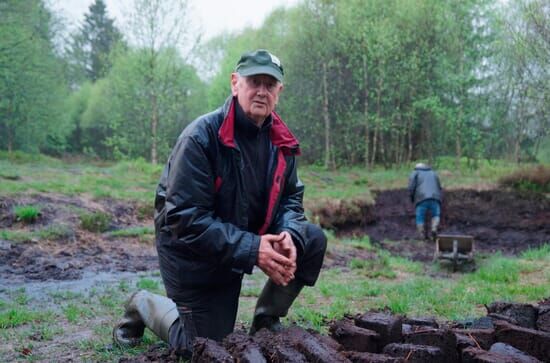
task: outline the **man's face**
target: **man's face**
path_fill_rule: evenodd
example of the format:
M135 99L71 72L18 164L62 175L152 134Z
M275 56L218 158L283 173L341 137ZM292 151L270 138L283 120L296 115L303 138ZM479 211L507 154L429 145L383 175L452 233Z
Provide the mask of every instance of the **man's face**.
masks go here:
M233 73L231 80L232 95L237 97L239 103L247 116L256 122L256 126L261 126L265 120L271 113L275 107L278 101L279 95L283 87L281 83L271 76L262 74L250 76L241 76L237 73Z

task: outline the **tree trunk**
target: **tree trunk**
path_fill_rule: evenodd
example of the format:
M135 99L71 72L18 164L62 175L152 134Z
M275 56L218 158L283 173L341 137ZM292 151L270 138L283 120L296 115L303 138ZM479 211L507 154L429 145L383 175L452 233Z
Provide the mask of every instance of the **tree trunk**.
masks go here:
M159 120L158 109L158 104L156 95L153 94L151 97L152 108L151 125L151 160L152 164L156 165L158 161L157 138L157 133Z
M455 168L458 172L460 169L460 160L462 155L461 140L461 136L460 134L462 126L462 122L464 115L464 106L466 94L464 90L464 86L463 84L460 85L459 112L458 119L456 123L455 134L455 151L456 155L455 162ZM461 51L460 54L461 55L459 63L459 73L461 77L463 77L464 67L464 58L463 51Z
M380 138L380 149L381 159L384 160L384 148L382 142L382 138L380 129L381 117L381 88L383 83L383 79L382 74L377 83L377 96L376 113L377 117L374 135L373 138L373 146L372 159L371 164L374 165L377 148L377 139Z
M157 54L154 47L154 39L151 39L149 66L148 82L151 106L151 150L150 154L151 159L151 163L156 165L158 161L158 148L157 146L159 118L158 100L155 88L156 65L156 60Z
M412 142L412 124L413 126L412 118L410 115L407 119L407 139L408 143L407 158L407 162L411 163L412 159L412 151L413 147Z
M327 66L325 62L322 65L323 72L322 77L323 75L323 114L325 125L325 168L329 169L331 166L331 152L330 133L331 125L330 127L329 106L328 93L327 70Z
M9 125L6 125L7 133L7 146L8 154L11 155L13 150L13 134Z
M366 56L363 57L364 79L364 108L365 130L365 155L364 153L365 161L365 167L370 170L369 155L369 135L370 131L369 116L368 114L369 106L368 71L367 60Z

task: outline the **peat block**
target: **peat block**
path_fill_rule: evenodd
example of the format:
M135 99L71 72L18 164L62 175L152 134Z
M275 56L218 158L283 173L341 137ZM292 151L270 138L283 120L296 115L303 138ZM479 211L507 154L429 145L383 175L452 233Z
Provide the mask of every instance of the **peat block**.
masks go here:
M223 345L236 361L243 363L260 363L267 362L263 355L260 347L247 333L239 331L240 332L235 332L227 336L223 341Z
M496 341L506 343L513 346L518 349L545 362L550 362L550 333L516 326L503 321L495 321L496 331Z
M474 347L470 347L462 350L461 362L464 363L519 363L522 361L518 361L511 357L497 353L484 350L479 348Z
M490 316L497 316L504 317L505 320L515 324L522 327L532 329L536 329L536 325L538 309L532 305L528 304L524 304L504 302L495 302L487 306L487 311Z
M435 319L436 318L430 317L404 317L402 322L404 323L402 324L408 324L414 326L427 326L435 328L439 328L439 325Z
M402 317L380 312L368 312L355 318L355 324L359 327L371 330L379 334L381 338L380 345L384 346L390 343L402 341Z
M458 361L458 356L456 348L457 346L457 340L455 334L451 331L447 329L436 329L428 327L424 327L424 328L417 330L410 334L404 335L404 343L428 346L434 346L440 348L449 363L453 363Z
M537 325L537 329L542 331L549 332L550 332L550 303L549 305L545 305L539 306L539 312L536 324Z
M349 360L328 345L322 343L311 334L299 327L293 326L280 333L283 340L292 346L306 357L308 362L325 363L349 362Z
M495 341L495 333L494 329L453 329L452 331L454 332L457 338L457 345L460 350L470 346L475 347L479 347L487 351Z
M404 359L397 357L392 357L388 355L366 352L344 351L343 354L346 357L353 363L400 363L405 362Z
M209 339L199 337L195 339L193 347L193 355L191 361L193 363L225 363L234 362L234 360L230 353L218 343L216 341Z
M377 353L382 349L379 345L380 339L380 335L374 331L356 326L350 320L341 320L332 324L329 329L330 335L343 346L345 350L352 351Z
M302 354L292 347L283 342L281 336L273 333L266 329L262 329L253 336L254 341L260 346L263 354L270 363L307 363L306 359Z
M323 335L313 330L309 329L308 328L308 332L314 336L321 344L324 344L328 346L336 351L341 351L345 350L343 346L337 341L330 336L326 335Z
M510 345L503 343L494 343L489 350L489 352L501 354L508 357L514 358L517 362L526 363L541 363L541 361L517 349Z
M383 353L391 356L403 358L407 363L446 363L447 359L441 349L433 346L409 344L392 343L385 346L383 350Z

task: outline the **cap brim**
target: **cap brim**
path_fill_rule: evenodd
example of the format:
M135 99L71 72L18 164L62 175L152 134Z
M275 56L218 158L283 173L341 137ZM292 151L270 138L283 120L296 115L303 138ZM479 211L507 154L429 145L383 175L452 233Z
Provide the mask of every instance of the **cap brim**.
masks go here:
M273 77L279 81L279 82L283 82L283 77L282 73L277 71L277 70L272 67L268 66L256 66L243 70L239 70L237 71L240 75L245 76L249 76L263 74L269 75Z

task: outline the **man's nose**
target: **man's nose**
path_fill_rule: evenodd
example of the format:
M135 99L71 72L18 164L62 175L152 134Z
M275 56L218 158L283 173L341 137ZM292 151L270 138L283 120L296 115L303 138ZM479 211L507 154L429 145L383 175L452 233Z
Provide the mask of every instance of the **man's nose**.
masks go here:
M261 82L257 88L257 93L260 94L266 94L268 89L267 84L263 82Z

